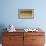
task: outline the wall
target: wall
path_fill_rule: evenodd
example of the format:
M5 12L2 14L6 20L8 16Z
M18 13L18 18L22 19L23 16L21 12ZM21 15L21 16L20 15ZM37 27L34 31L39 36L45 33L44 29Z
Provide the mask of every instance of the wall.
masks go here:
M46 24L45 26L46 22L45 19L46 21L46 8L45 3L46 5L45 1L46 2L45 0L34 0L36 1L32 0L18 0L20 1L16 0L2 0L1 3L2 7L1 5L1 12L0 19L0 23L2 23L6 25L6 26L10 24L16 25L14 26L17 28L24 28L35 27L39 27L39 25L44 28L46 28ZM34 19L18 19L18 9L34 9Z

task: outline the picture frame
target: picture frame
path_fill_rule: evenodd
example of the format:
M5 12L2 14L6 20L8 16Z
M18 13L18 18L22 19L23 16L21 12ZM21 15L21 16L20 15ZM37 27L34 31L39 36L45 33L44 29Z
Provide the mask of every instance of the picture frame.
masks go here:
M33 19L34 17L34 9L18 9L18 18L21 19Z

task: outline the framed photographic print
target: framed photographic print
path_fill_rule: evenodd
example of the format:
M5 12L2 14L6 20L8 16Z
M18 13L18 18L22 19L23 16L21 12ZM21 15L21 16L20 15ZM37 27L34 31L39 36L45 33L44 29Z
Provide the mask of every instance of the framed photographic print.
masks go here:
M33 19L34 17L34 9L18 9L18 18L21 19Z

